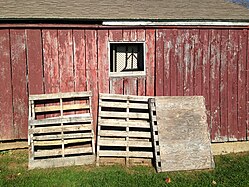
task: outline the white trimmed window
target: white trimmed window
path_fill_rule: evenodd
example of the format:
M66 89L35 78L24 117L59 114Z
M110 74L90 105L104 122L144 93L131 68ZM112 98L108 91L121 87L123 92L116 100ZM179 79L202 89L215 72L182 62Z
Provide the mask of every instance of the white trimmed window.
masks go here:
M110 55L109 53L110 61L110 76L138 76L145 75L145 70L144 47L144 43L110 43L109 50L110 48Z

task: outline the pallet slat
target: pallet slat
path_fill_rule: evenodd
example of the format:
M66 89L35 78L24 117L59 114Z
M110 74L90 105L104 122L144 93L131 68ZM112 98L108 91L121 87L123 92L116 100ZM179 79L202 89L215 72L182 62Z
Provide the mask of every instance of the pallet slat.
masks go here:
M138 152L132 151L128 152L124 151L99 151L99 156L114 157L129 157L144 158L153 158L153 153L151 152L144 152L140 151L142 152L136 151Z
M72 117L70 116L62 118L52 118L37 120L30 120L29 123L30 126L49 125L52 124L71 123L77 123L86 122L90 122L92 121L92 117L91 119L90 114L85 114L83 115L79 114L78 116Z
M121 140L102 140L104 139L100 140L98 144L101 146L113 146L113 145L117 146L121 146L136 147L151 147L152 145L152 143L151 142L141 141L133 141L129 139L129 141Z
M43 100L52 100L60 98L64 99L67 98L78 98L91 97L92 95L92 93L90 92L69 92L67 93L61 93L45 94L39 94L31 95L29 96L29 100L38 100L36 101Z
M43 146L56 145L60 145L62 144L62 140L55 140L53 141L34 141L34 145L37 146ZM88 142L92 140L92 138L82 138L80 139L75 139L63 140L63 143L66 144L79 143Z
M60 135L62 134L53 135L49 135L37 136L33 137L33 140L56 140L64 138L65 139L83 138L93 138L94 136L95 135L91 132L92 133L80 133L66 134Z
M118 112L113 112L101 111L99 114L100 117L106 117L121 118L131 118L135 119L133 118L142 119L149 119L149 114L147 113L134 113Z
M85 109L89 109L90 107L89 105L85 104L72 104L70 105L63 105L62 110L74 110ZM35 110L36 113L45 112L60 111L61 107L60 109L60 106L45 106L43 107L36 107Z
M116 102L109 102L103 101L98 104L102 107L117 108L126 108L141 109L148 109L148 104L146 103L130 103L126 104L128 103Z
M131 121L133 120L126 121L122 120L124 121L119 120L107 119L101 119L98 124L100 126L106 126L121 127L125 127L129 126L127 127L143 128L150 128L150 123L146 121L142 121L141 119L141 121L137 120Z
M152 97L142 96L127 95L113 94L106 94L100 93L99 98L100 96L101 100L119 100L123 101L126 100L133 101L137 101L143 103L147 103L149 98L150 98Z
M84 125L68 125L52 127L43 127L32 129L30 129L29 133L35 134L36 133L49 133L60 132L77 131L88 130L92 130L92 126L91 124L88 124Z
M52 150L44 150L38 151L34 153L34 157L38 157L55 156L62 155L62 149L54 149ZM70 154L79 154L88 153L92 153L92 147L83 148L83 147L81 148L75 148L65 149L64 152L65 155Z
M64 158L53 158L41 160L29 160L29 169L40 168L60 167L75 165L81 165L90 164L94 163L95 159L95 156L93 155L86 155L82 156L76 156Z
M103 131L99 132L99 136L105 136L112 137L110 136L117 137L134 137L147 138L151 138L151 133L149 132L136 132L128 131L130 132L122 131L118 131L106 130L108 131Z

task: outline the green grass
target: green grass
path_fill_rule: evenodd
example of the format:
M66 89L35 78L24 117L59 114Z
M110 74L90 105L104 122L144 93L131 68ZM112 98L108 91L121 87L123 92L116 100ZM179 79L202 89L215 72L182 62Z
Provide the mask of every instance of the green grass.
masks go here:
M212 170L176 172L160 173L156 173L153 167L132 167L128 168L121 166L104 166L100 167L90 166L81 166L47 169L39 169L29 170L27 169L28 155L27 150L15 150L17 151L0 152L0 186L20 186L27 187L32 186L36 187L43 186L67 187L80 186L86 186L106 187L117 186L132 187L139 186L143 187L162 186L182 187L195 186L210 186L249 187L249 152L237 154L232 154L215 157L216 168ZM171 178L171 183L165 183L165 179L167 177Z

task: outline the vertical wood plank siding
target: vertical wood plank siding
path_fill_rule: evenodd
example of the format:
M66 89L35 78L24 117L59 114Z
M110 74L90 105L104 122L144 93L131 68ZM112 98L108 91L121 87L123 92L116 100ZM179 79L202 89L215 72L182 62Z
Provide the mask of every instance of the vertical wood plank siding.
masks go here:
M0 75L1 90L0 95L0 140L27 139L28 105L28 95L33 94L91 90L93 94L93 108L94 126L97 122L98 93L113 93L154 96L170 95L174 96L201 95L205 97L212 142L218 142L248 140L249 136L249 39L249 29L203 29L197 28L187 29L80 29L41 29L0 29L0 56L1 60ZM109 77L108 42L144 42L145 46L146 75L137 77Z

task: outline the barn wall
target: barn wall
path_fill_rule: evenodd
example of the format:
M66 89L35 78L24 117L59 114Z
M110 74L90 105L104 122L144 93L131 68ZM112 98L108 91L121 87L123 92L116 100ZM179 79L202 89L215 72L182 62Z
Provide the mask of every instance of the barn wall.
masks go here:
M93 94L93 109L95 126L97 118L98 92L111 93L141 95L204 95L208 112L208 121L210 128L212 141L217 142L244 140L248 139L249 119L249 64L249 34L247 29L122 29L45 29L32 28L28 29L0 29L0 57L1 61L0 72L0 83L2 90L0 94L0 140L21 139L27 139L28 105L28 94L34 94L91 90ZM146 43L146 76L117 78L109 77L108 46L108 41L141 41Z

